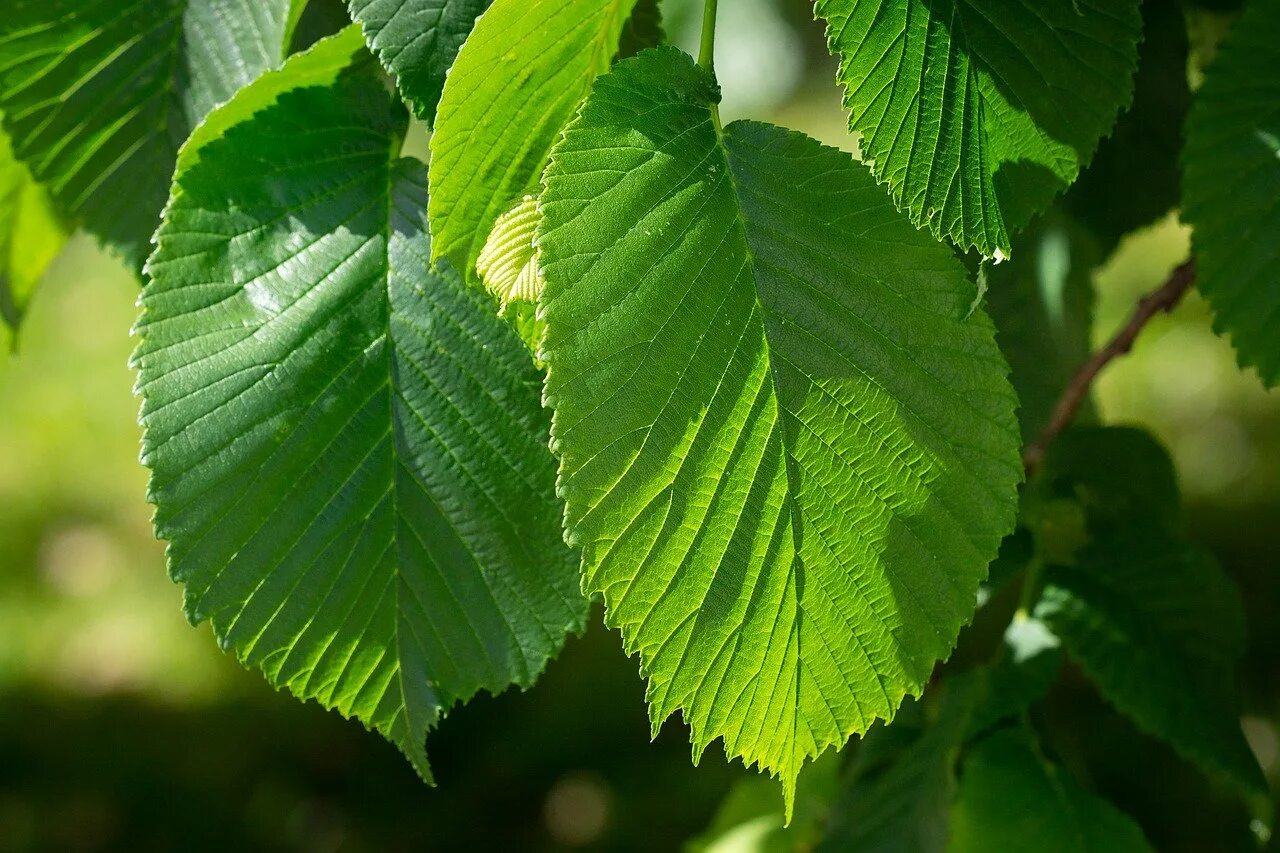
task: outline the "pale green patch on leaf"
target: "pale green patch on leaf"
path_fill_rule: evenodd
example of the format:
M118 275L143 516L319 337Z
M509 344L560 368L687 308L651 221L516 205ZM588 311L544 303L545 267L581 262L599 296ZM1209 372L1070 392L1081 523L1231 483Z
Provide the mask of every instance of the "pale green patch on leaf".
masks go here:
M492 301L448 268L430 266L424 165L396 157L408 118L368 63L323 85L279 93L273 104L223 131L178 178L148 269L136 362L157 535L168 540L170 573L186 586L186 612L193 621L210 620L220 643L296 695L358 718L398 745L428 780L424 735L452 705L482 691L530 684L586 615L573 553L563 544L538 374L515 333L495 316Z
M429 214L433 233L433 258L447 258L469 277L494 221L525 195L535 193L551 148L589 90L594 79L609 68L636 0L496 0L478 21L447 78L431 143Z
M0 18L0 109L16 155L50 191L60 210L119 251L127 263L140 266L167 196L179 146L204 116L265 70L283 61L290 0L10 0Z
M816 0L816 14L826 22L829 46L840 61L839 80L844 87L851 129L861 135L861 152L878 180L888 184L896 205L936 236L999 259L1010 254L1011 236L1074 180L1129 99L1141 26L1136 0Z
M16 349L19 326L37 286L49 265L65 243L67 233L44 188L35 182L24 165L14 159L7 137L0 133L0 319L10 330L12 344Z
M543 287L536 254L535 237L539 217L537 201L533 196L528 196L497 220L476 261L476 269L485 287L504 307L514 302L536 303Z
M1151 849L1137 823L1109 803L1083 790L1060 769L1050 764L1039 752L1032 733L1024 727L1015 727L997 732L973 745L966 758L951 816L951 838L947 849L953 853L985 853L989 851L1031 849L1053 853L1136 853Z
M449 69L479 16L489 4L489 0L346 0L350 14L362 27L370 47L383 63L389 73L395 75L400 92L413 107L417 115L429 123L433 122Z
M716 84L683 53L661 47L620 63L600 81L552 154L540 200L539 249L546 279L541 311L548 328L542 346L569 538L582 547L585 589L604 596L608 624L621 629L628 652L640 653L654 728L679 708L692 730L695 754L722 736L727 751L782 778L789 798L802 762L893 714L906 695L917 694L975 609L977 587L1013 519L1020 467L1013 396L988 318L970 310L974 287L950 250L913 228L850 157L799 134L756 123L733 123L720 132L713 120Z
M1280 384L1280 226L1280 3L1251 2L1222 45L1193 101L1184 154L1183 217L1193 228L1193 249L1197 264L1197 286L1213 307L1218 330L1230 335L1242 366L1256 368L1262 381L1270 387Z

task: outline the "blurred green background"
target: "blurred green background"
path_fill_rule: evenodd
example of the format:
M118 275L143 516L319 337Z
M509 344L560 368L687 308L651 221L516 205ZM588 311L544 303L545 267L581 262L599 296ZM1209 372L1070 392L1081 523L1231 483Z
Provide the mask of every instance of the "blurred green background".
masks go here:
M478 699L446 720L428 744L440 787L425 788L394 749L353 722L282 695L219 651L207 627L192 628L180 613L181 590L166 578L162 545L152 539L128 354L138 286L125 268L81 236L56 260L32 306L16 356L0 361L0 851L125 849L436 850L675 849L705 827L732 782L750 775L712 748L698 768L691 767L686 733L673 721L651 745L638 666L598 624L573 640L534 690ZM1269 776L1275 777L1280 746L1280 584L1280 396L1237 368L1229 344L1213 334L1206 306L1194 295L1172 315L1152 322L1133 354L1108 369L1097 386L1102 421L1143 424L1171 448L1181 476L1193 536L1213 549L1245 592L1251 635L1245 674L1248 735ZM1075 769L1137 817L1160 849L1232 849L1245 822L1237 805L1166 750L1107 714L1086 685L1069 680L1058 700L1062 744L1076 737ZM789 125L852 151L821 35L804 4L740 0L723 5L717 64L726 94L725 119L748 114ZM1138 298L1188 254L1188 236L1172 216L1126 239L1099 272L1095 340L1103 340L1122 322ZM679 2L667 4L668 29L681 44L697 39L695 18Z

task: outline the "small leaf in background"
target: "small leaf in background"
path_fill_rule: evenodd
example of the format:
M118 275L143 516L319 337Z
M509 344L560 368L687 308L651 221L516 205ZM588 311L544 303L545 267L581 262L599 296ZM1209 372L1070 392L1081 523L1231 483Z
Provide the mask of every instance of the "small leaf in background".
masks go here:
M528 196L496 220L490 235L476 261L477 272L486 289L504 306L513 302L536 303L542 286L536 255L535 237L538 220L537 200Z
M887 183L896 203L916 224L966 250L973 246L986 257L1002 258L1010 253L1012 235L1073 181L1130 97L1141 27L1137 0L898 0L816 0L816 14L826 22L830 50L840 59L839 82L844 86L851 131L861 134L861 153L879 182Z
M0 20L0 111L15 154L49 190L61 211L117 250L126 262L140 269L165 201L179 146L207 113L265 70L278 65L285 56L290 0L10 0Z
M448 75L431 144L430 182L433 258L447 258L470 278L477 258L496 219L527 194L535 193L550 150L598 75L606 71L619 49L635 0L496 0L476 25Z
M447 709L477 693L531 684L570 631L582 629L588 607L578 588L576 558L563 543L538 375L515 333L495 316L493 302L448 268L430 267L424 165L396 157L408 118L367 62L318 86L317 49L285 66L305 68L295 91L269 80L275 103L252 114L229 104L227 113L244 117L200 148L196 163L179 175L148 269L136 360L157 534L167 540L171 574L186 586L186 611L193 621L209 619L220 642L279 686L360 719L398 745L425 779L431 776L422 742ZM243 97L260 104L262 91L246 90Z
M67 232L43 187L35 182L24 165L13 158L8 138L0 131L0 320L9 327L13 345L16 350L19 327L36 288L48 267L65 243Z
M1013 396L989 319L971 308L975 287L951 251L914 228L851 157L793 131L742 121L718 130L712 112L718 91L710 76L679 51L661 47L620 63L600 81L553 153L540 202L539 247L546 279L541 308L548 329L542 346L569 538L582 547L585 589L604 594L607 623L621 630L627 650L641 655L654 727L680 708L698 752L722 736L727 752L782 778L787 795L803 762L892 715L905 696L917 694L975 610L977 588L1013 519L1021 472Z
M389 73L395 75L400 92L413 107L416 114L429 123L433 122L448 71L478 17L489 5L490 0L347 0L352 18L362 26L370 48L381 60Z
M1031 849L1045 853L1124 853L1151 850L1139 826L1111 804L1087 792L1040 755L1031 732L1020 725L994 733L971 747L964 761L956 800L951 812L951 840L947 848L950 853L978 853Z
M1089 520L1090 543L1078 552L1074 564L1048 566L1044 590L1035 612L1113 704L1149 733L1164 740L1203 770L1233 781L1260 814L1267 812L1267 783L1242 733L1235 673L1244 649L1244 616L1238 591L1210 554L1182 539L1176 482L1169 457L1144 432L1122 428L1093 428L1066 432L1047 458L1044 472L1059 489L1077 494Z
M1192 226L1197 285L1214 310L1217 330L1229 335L1243 367L1254 367L1268 388L1280 384L1280 206L1280 37L1280 2L1261 0L1249 3L1206 71L1203 85L1196 93L1187 127L1184 157L1183 218Z
M841 796L834 805L826 836L818 848L819 853L849 853L853 851L879 851L883 853L945 853L950 838L950 810L956 787L955 771L981 685L974 679L957 678L949 680L941 690L935 719L927 720L922 730L904 742L900 724L874 729L860 746Z

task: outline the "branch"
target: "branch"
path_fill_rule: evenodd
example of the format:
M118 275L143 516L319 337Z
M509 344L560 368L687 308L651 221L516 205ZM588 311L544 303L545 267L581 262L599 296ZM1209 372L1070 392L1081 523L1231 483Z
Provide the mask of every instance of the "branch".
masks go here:
M1070 380L1059 398L1043 431L1024 451L1023 462L1028 477L1036 472L1052 442L1073 420L1086 397L1095 378L1108 363L1130 351L1137 336L1155 315L1171 311L1195 282L1195 260L1187 260L1175 269L1163 284L1143 297L1129 320L1106 345L1092 355Z

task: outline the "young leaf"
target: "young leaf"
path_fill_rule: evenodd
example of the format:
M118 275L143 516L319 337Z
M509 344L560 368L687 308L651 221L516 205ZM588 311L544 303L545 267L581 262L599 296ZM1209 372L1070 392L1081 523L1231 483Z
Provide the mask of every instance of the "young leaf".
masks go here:
M887 182L897 206L937 236L998 259L1010 253L1010 237L1074 179L1129 98L1140 30L1139 0L816 0L816 14L826 21L829 47L840 59L839 79L844 87L851 129L862 135L861 152L878 181Z
M550 149L598 75L607 70L616 53L635 0L497 0L477 23L446 80L431 146L429 214L433 233L433 259L447 258L469 276L495 220L524 196L535 192Z
M9 327L15 347L19 327L33 293L48 266L61 249L66 239L66 230L55 212L45 189L35 182L24 165L14 159L7 137L0 133L0 320Z
M400 92L412 104L417 115L429 123L433 122L448 71L478 17L488 6L490 0L347 0L352 18L361 24L370 48L377 54L389 72L396 76Z
M367 64L325 85L292 90L202 147L197 163L179 175L148 269L136 360L157 534L168 541L171 574L185 585L188 617L210 620L221 643L290 691L359 718L397 744L429 780L423 737L445 711L479 691L531 684L568 631L582 628L586 613L573 554L563 545L538 374L515 333L495 316L491 301L448 269L429 266L424 165L395 156L408 119Z
M1220 49L1193 101L1184 155L1183 218L1193 226L1193 246L1197 264L1197 285L1215 310L1217 329L1230 335L1242 366L1255 367L1266 386L1280 385L1280 221L1280 4L1266 0L1249 4Z
M1139 826L1113 806L1083 790L1039 754L1031 732L1021 726L1000 731L974 745L965 760L951 817L952 836L948 850L955 853L1029 849L1051 853L1114 853L1151 850Z
M262 72L283 60L290 0L10 0L0 21L0 109L16 155L51 192L61 211L117 249L128 263L140 266L164 204L179 147L201 118Z
M536 257L535 236L539 217L536 199L529 195L497 220L476 262L477 272L486 288L504 306L513 302L536 303L541 290L541 278Z
M660 48L619 63L597 86L558 144L545 176L539 244L546 279L541 309L547 328L543 349L568 534L582 549L586 590L604 594L608 623L621 629L628 651L640 653L655 728L678 707L692 730L696 753L721 736L728 752L783 778L788 794L802 762L893 714L905 695L917 693L975 609L977 587L1012 520L1020 469L1013 397L988 319L970 308L974 289L952 253L909 225L848 155L774 126L738 122L719 132L712 110L718 92L710 76L677 50Z

